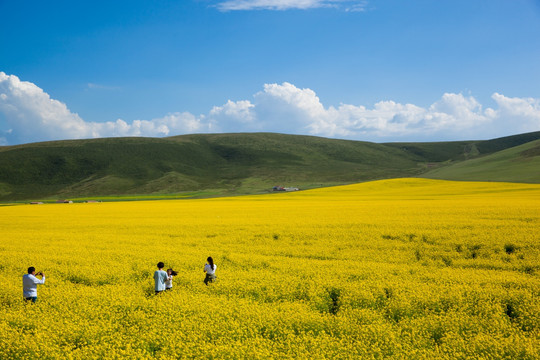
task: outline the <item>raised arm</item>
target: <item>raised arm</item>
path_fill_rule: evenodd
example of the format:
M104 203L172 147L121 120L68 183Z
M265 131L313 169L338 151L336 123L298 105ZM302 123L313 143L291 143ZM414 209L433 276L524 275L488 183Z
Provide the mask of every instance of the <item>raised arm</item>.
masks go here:
M42 274L42 278L41 280L34 276L30 277L34 283L35 284L44 284L45 282L45 276L46 275Z

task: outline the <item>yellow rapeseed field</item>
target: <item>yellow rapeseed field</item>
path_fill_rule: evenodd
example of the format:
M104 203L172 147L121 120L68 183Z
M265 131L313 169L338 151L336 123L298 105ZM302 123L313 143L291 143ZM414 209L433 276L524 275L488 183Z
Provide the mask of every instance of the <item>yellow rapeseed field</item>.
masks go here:
M217 199L4 206L0 207L0 359L106 359L129 358L279 359L296 358L321 359L540 359L540 185L523 184L452 182L416 179L398 179L293 193ZM22 298L22 276L30 265L47 273L46 284L39 286L37 304L25 304ZM153 273L159 260L178 271L172 292L154 296ZM207 257L212 255L217 266L217 281L205 287L203 268Z

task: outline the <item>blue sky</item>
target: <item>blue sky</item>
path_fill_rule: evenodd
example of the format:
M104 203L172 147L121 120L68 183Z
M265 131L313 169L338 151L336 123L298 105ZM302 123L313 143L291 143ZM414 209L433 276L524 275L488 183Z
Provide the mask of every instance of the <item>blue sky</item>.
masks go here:
M429 141L492 138L540 129L540 1L526 0L409 1L397 0L222 0L142 1L0 1L0 145L59 139L113 136L169 136L187 133L259 131L270 131L372 141Z

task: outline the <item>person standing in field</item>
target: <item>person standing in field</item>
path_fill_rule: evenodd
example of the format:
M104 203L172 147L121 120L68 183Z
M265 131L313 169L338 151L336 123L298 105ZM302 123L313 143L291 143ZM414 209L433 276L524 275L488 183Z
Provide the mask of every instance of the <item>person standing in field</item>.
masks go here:
M27 274L23 275L23 296L26 302L30 301L34 304L37 300L37 285L45 283L45 276L43 272L36 273L35 267L29 267ZM36 275L41 276L41 280L36 277Z
M216 278L215 272L216 268L216 266L213 261L213 257L208 257L207 260L207 265L206 263L203 271L207 274L204 280L205 285L208 285L208 282L213 282Z
M163 271L164 266L164 262L160 262L157 264L158 270L156 270L154 274L155 286L155 293L158 294L165 290L166 288L165 282L167 281L168 277L167 272Z
M173 285L172 281L174 276L178 275L176 274L178 273L171 268L170 267L167 271L167 279L165 282L165 290L172 290Z

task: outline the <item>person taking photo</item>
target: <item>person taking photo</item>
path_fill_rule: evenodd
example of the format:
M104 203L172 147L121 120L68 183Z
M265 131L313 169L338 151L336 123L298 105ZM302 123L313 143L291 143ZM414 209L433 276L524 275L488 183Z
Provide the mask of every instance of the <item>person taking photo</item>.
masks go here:
M30 302L34 303L37 301L37 285L44 284L45 282L45 276L43 272L36 273L35 267L29 267L27 274L23 275L23 296L26 302L32 301ZM41 279L39 279L35 276L41 276Z

